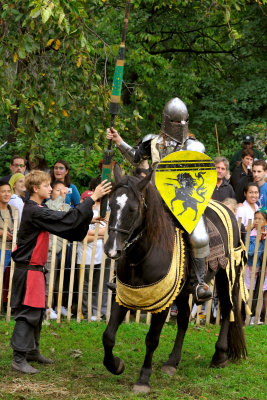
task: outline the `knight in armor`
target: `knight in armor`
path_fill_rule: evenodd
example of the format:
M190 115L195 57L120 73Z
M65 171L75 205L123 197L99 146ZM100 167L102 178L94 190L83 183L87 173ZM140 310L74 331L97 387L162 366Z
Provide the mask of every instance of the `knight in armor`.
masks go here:
M114 128L107 129L107 139L112 139L125 158L135 166L139 166L143 161L148 159L152 160L152 166L156 166L160 161L164 157L171 153L179 151L197 151L203 153L205 152L205 146L200 142L188 134L188 120L189 116L187 108L183 101L176 97L166 103L163 112L161 130L159 135L154 135L150 134L144 137L141 143L135 149L126 143ZM209 254L209 237L206 230L203 215L192 232L189 237L192 253L192 261L190 269L190 282L196 303L200 304L210 299L212 295L211 291L207 284L204 282L204 278L206 270L206 258Z

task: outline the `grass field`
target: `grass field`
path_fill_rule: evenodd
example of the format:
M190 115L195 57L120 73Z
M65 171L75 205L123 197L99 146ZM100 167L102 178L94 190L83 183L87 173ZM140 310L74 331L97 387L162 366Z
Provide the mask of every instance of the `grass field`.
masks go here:
M105 323L89 323L64 322L59 325L54 322L43 327L41 346L43 354L55 359L55 364L51 366L37 366L42 373L32 376L20 374L10 371L12 352L9 343L13 327L13 322L8 324L0 319L1 354L0 359L0 399L9 400L25 400L58 399L62 400L95 399L129 399L146 397L150 400L196 399L209 400L225 399L230 400L267 400L266 375L266 340L267 326L253 326L245 328L249 355L248 359L234 364L230 363L226 369L210 369L209 365L213 352L219 329L215 326L205 327L195 327L191 325L185 340L181 362L176 374L171 378L161 372L160 368L170 352L176 332L176 328L173 322L166 324L163 330L159 346L154 355L153 370L150 382L152 388L149 395L133 395L132 389L143 361L145 348L144 341L148 327L144 324L123 324L118 331L115 353L125 361L126 367L124 373L119 376L112 376L102 365L103 351L101 337L105 327Z

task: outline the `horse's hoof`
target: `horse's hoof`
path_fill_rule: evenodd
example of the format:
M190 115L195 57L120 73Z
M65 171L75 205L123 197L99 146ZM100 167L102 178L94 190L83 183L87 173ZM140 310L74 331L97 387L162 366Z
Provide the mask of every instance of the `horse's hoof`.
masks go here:
M113 374L115 375L119 375L122 374L125 368L125 366L123 360L119 359L118 357L114 357L114 362L108 362L106 358L105 357L103 363L107 370Z
M228 359L224 361L220 363L218 363L220 362L216 363L213 361L212 360L209 367L212 368L225 368L228 364Z
M120 359L120 362L116 372L116 375L118 375L122 374L125 368L125 364L124 364L123 360Z
M150 387L149 385L145 385L135 384L133 388L133 392L134 394L138 394L141 393L146 394L150 392Z
M168 374L169 376L173 376L176 372L176 368L169 365L163 365L161 369L162 372Z

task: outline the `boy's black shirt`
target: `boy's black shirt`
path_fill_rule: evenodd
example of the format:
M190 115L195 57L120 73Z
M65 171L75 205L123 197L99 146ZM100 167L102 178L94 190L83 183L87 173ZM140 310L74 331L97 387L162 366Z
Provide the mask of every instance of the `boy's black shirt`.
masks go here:
M67 212L50 210L47 206L38 204L32 200L25 201L20 227L18 234L17 248L12 253L13 260L17 263L27 265L44 265L47 259L48 245L48 232L54 234L70 241L81 241L87 234L89 225L93 217L93 212L92 207L94 202L90 197L83 202Z

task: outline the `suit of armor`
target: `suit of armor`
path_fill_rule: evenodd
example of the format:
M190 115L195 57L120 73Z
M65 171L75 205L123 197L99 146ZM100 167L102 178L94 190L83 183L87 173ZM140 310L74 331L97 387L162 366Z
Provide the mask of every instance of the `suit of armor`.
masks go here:
M119 146L117 146L120 151L129 162L135 166L137 166L145 159L151 159L153 167L163 158L169 154L178 151L198 151L204 154L205 150L204 145L199 141L190 137L187 137L182 145L165 135L146 135L137 148L133 148L123 141ZM194 257L199 258L205 257L209 255L209 238L205 226L203 217L202 216L191 234L189 236Z
M171 153L179 151L197 151L203 153L205 152L205 147L201 142L187 135L188 127L188 113L185 105L179 98L174 98L169 101L164 108L160 135L154 135L150 134L144 137L141 143L135 148L122 141L117 147L126 159L136 167L145 159L151 159L153 167L158 164L164 157ZM205 269L206 269L205 259L209 254L209 237L206 231L203 215L199 221L193 231L189 236L193 256L192 263L193 265L191 277L191 284L194 289L195 301L199 303L206 301L211 297L211 292L209 288L204 282Z

